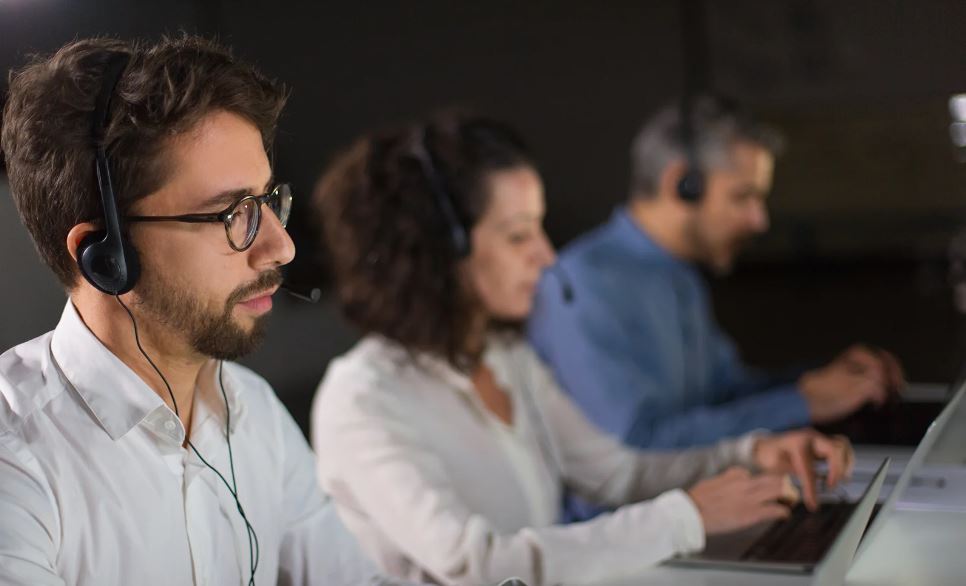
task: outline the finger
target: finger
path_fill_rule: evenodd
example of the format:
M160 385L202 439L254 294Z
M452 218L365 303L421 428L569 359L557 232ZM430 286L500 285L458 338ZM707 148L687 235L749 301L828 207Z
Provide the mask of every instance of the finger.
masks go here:
M906 386L905 377L901 364L894 354L885 350L879 349L879 355L885 366L890 384L891 388L897 392Z
M860 372L868 376L878 379L885 383L887 379L886 368L885 364L878 354L870 349L864 347L851 353L847 361L849 363L851 372L856 373Z
M826 461L828 468L826 482L829 487L833 488L846 476L848 467L847 454L849 448L848 444L836 439L826 437L817 434L812 440L812 448L815 455Z
M789 517L791 512L789 507L779 503L768 503L756 508L751 516L749 525L770 521L785 519Z
M722 477L737 480L750 478L751 474L748 469L740 466L732 466L725 471L722 475Z
M854 449L849 439L843 435L836 435L835 438L845 444L846 448L845 452L846 454L846 468L845 477L846 479L851 478L854 470L855 458L855 454Z
M758 503L780 500L784 493L784 484L786 475L780 474L762 474L749 480L744 492L748 500Z
M873 380L884 387L888 386L889 381L889 377L885 363L877 356L872 354L867 354L861 363L862 373L865 376Z
M865 399L865 401L870 402L877 406L881 406L888 398L888 391L884 383L869 377L862 374L852 376L852 381L849 386L853 388L855 392Z
M801 496L799 491L792 482L790 474L782 474L780 475L772 475L755 486L748 489L746 493L749 500L755 503L762 504L777 501L791 507L801 501Z
M784 475L782 485L782 494L779 501L789 506L797 505L801 500L801 493L792 482L790 475Z
M817 500L817 495L816 480L814 468L814 463L810 447L812 446L800 444L789 450L788 456L795 474L800 482L806 507L812 511L818 509Z
M850 440L846 435L841 434L837 434L832 436L825 436L827 437L841 446L845 460L845 478L851 475L855 457L853 446Z

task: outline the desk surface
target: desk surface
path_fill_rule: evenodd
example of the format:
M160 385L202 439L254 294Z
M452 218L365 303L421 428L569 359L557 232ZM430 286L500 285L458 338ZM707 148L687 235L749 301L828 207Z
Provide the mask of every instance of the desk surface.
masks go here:
M847 577L846 586L956 586L966 584L966 513L955 513L912 511L895 511L888 522L865 550L860 552ZM814 582L812 576L786 575L772 573L657 567L635 577L612 583L611 586L809 586Z
M953 586L966 584L966 513L958 513L923 511L894 511L886 525L869 545L867 551L860 551L848 575L846 583L851 586Z

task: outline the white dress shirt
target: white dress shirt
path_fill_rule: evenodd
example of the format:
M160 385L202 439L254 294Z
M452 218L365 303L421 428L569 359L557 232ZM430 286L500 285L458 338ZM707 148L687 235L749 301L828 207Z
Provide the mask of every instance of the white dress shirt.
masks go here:
M59 585L215 585L248 584L249 550L246 530L227 488L183 444L186 434L181 422L156 393L110 351L87 328L69 301L56 330L0 355L0 584ZM259 553L256 584L377 584L376 567L366 558L317 487L313 457L297 426L264 380L240 365L224 364L224 383L229 403L230 431L239 498L258 537ZM225 405L216 384L217 364L213 360L205 372L212 384L196 393L190 438L205 459L231 480L225 433Z
M475 392L471 380L438 358L412 354L387 339L371 335L331 365L318 390L312 412L312 435L322 487L333 496L347 525L389 574L447 584L492 584L515 575L534 585L599 582L627 575L680 552L700 550L704 545L704 528L697 509L680 488L734 464L751 465L752 435L707 449L673 453L633 452L592 427L559 389L530 347L515 338L492 335L484 360L512 401L513 425L506 425L488 410ZM598 502L614 506L634 502L586 523L556 526L563 483Z

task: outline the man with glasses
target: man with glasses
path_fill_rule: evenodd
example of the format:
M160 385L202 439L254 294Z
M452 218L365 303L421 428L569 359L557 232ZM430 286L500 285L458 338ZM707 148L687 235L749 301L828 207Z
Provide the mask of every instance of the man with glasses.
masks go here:
M182 584L367 584L380 580L317 487L313 459L303 436L265 381L232 361L256 347L281 279L279 268L292 260L295 248L285 229L293 197L288 185L275 185L267 154L286 95L283 89L218 46L197 38L183 37L152 44L93 38L74 42L13 74L3 120L2 143L17 208L40 253L70 296L56 330L0 355L0 583L41 585Z

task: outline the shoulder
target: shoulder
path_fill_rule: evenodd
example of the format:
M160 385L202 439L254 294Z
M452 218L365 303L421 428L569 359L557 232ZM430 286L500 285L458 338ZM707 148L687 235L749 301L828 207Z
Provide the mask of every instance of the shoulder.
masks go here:
M0 355L0 493L4 494L5 504L12 507L24 506L47 527L55 527L50 489L42 462L51 450L56 450L57 442L49 442L59 425L42 421L47 405L64 395L66 387L50 360L49 349L51 332L10 349ZM38 449L38 438L45 443L43 449Z
M579 289L577 297L584 292L593 297L615 292L623 295L630 289L638 293L666 287L670 274L674 269L673 264L657 256L643 254L627 244L626 239L619 234L612 221L578 238L561 251L558 262Z
M369 334L346 353L332 360L320 384L320 389L336 386L347 386L377 392L382 387L379 383L399 376L412 361L412 357L402 346L383 337Z
M49 402L64 392L65 387L61 378L51 364L49 349L52 331L37 338L14 347L0 355L0 435L16 435L28 421L37 416Z
M560 261L574 269L591 268L597 265L596 260L607 259L620 252L621 248L619 240L614 233L612 222L607 222L578 237L561 250Z
M413 362L414 357L398 344L380 336L371 335L362 339L346 353L332 360L317 389L313 405L312 424L317 425L324 421L331 421L345 416L350 412L358 414L364 411L371 411L373 407L398 401L401 394L405 393L405 388L412 386L417 375Z
M497 333L491 335L488 340L487 361L492 366L501 371L505 372L508 379L525 379L529 382L533 377L544 378L551 376L547 366L534 347L526 338L514 333Z

